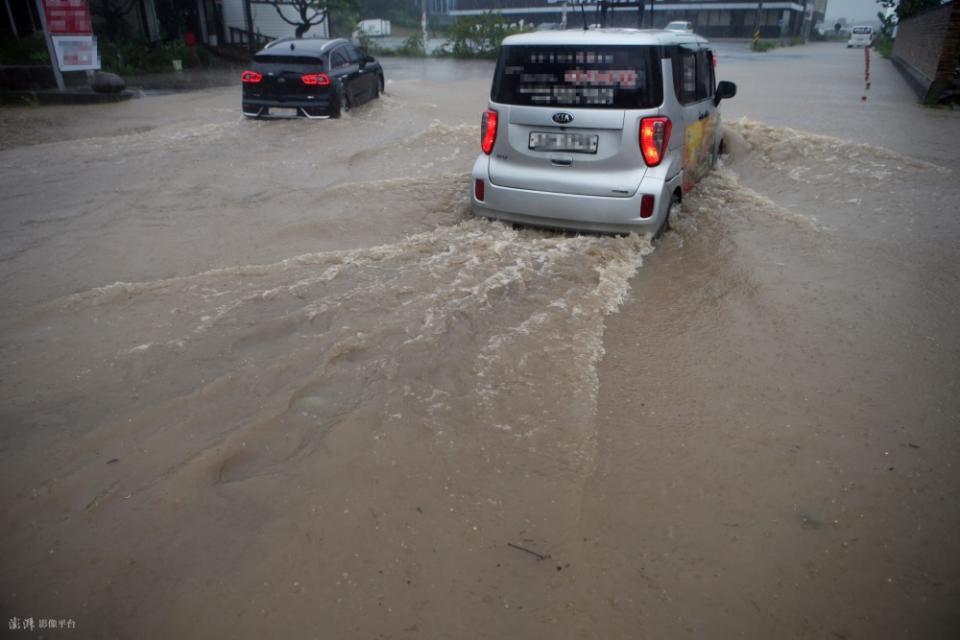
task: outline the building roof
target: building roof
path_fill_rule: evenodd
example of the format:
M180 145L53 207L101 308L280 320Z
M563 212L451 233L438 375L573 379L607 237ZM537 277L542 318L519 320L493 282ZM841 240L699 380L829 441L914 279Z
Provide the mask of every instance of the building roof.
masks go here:
M507 37L503 42L504 45L652 45L673 45L687 43L708 43L706 39L695 34L653 29L640 30L636 29L606 28L589 30L571 29L561 31L541 31L519 34Z

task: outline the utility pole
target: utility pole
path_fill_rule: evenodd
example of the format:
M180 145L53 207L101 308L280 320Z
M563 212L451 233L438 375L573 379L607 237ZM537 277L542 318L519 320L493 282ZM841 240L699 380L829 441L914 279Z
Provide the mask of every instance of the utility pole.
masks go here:
M421 0L421 23L422 37L424 52L427 53L428 51L427 45L428 35L427 0Z
M251 7L250 4L250 0L243 0L243 5L247 36L247 43L249 52L252 53L256 50L254 39L253 23Z
M5 4L6 10L13 34L16 39L19 39L19 35L14 15L11 9L9 0L5 0Z
M36 0L36 4L41 23L50 59L52 69L57 86L60 91L65 91L65 85L61 71L59 67L59 62L49 29L46 17L46 12L42 0Z
M762 16L763 0L759 0L758 5L757 12L755 18L755 27L753 35L753 45L755 49L759 43L760 37L760 21Z

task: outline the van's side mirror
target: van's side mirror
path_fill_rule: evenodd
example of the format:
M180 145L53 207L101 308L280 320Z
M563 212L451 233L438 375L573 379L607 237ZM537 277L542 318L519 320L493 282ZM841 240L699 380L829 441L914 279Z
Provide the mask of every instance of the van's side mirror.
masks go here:
M736 94L737 88L735 83L728 81L720 81L717 86L714 98L715 106L719 104L722 99L728 99L733 98Z

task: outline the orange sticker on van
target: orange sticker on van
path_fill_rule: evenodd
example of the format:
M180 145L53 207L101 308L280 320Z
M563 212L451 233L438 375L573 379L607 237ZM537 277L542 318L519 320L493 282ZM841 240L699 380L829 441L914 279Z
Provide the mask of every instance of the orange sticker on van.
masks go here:
M710 170L714 148L717 118L714 113L706 118L689 125L684 129L683 164L684 173L683 182L683 191L688 192Z

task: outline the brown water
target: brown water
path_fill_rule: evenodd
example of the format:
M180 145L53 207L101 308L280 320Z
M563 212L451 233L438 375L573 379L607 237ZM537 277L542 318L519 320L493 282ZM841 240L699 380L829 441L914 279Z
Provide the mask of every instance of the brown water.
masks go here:
M873 84L886 101L839 107L852 57L827 47L804 47L791 59L721 58L721 72L747 89L725 107L731 157L687 198L655 253L647 238L578 236L515 228L470 218L468 172L477 149L477 118L487 86L473 64L454 82L444 61L440 82L400 73L382 100L335 122L252 122L237 118L237 89L218 89L95 108L7 110L0 154L0 290L6 302L0 315L0 486L3 616L74 618L80 637L559 637L953 638L960 634L957 475L960 369L956 115L913 107L892 70L875 63ZM751 99L751 86L779 82L777 95L810 93L796 81L818 65L840 70L820 91L851 124L819 119L804 133L805 107L797 101L793 129L761 123L786 119L782 105ZM915 139L843 137L831 129L888 119L887 109L911 114Z

